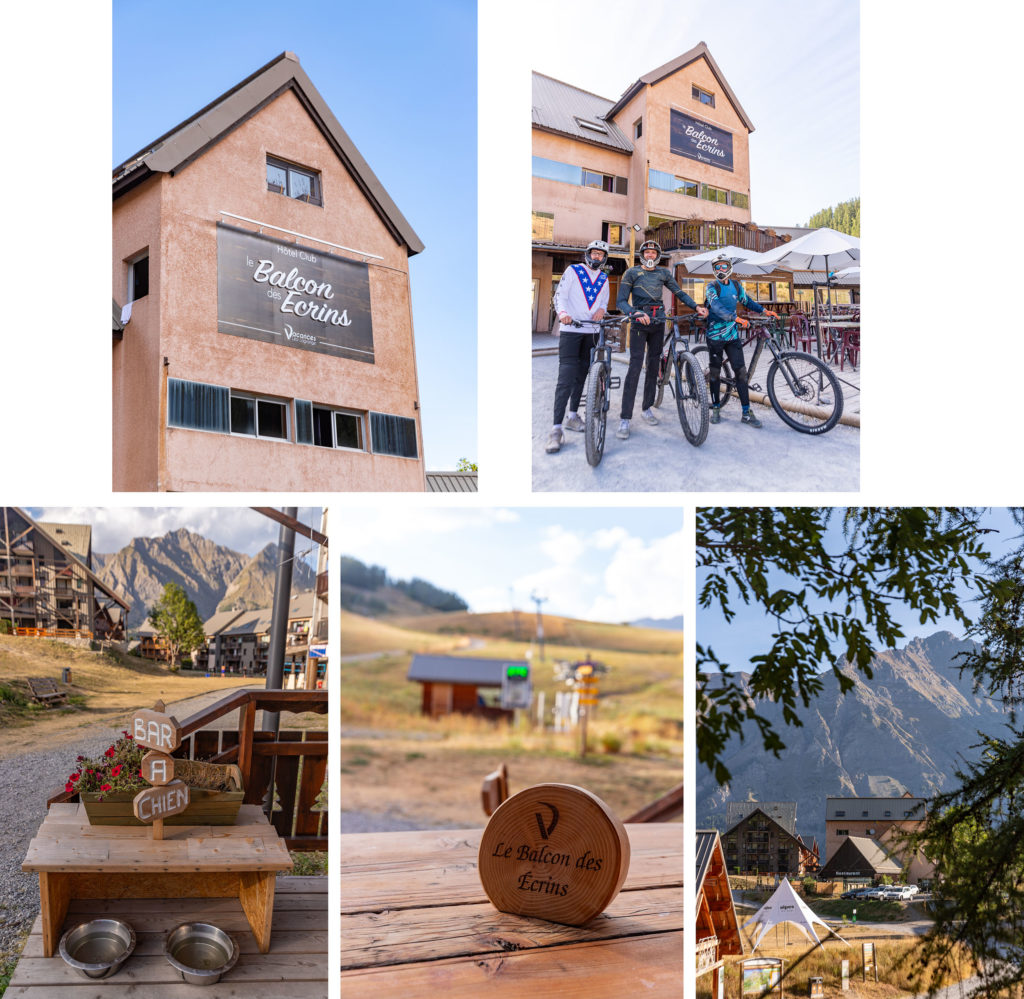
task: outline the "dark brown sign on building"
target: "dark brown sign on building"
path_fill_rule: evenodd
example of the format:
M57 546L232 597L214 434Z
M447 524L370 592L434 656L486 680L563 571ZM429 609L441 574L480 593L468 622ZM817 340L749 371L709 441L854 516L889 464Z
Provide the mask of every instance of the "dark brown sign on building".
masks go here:
M218 223L218 332L374 363L374 352L367 264Z

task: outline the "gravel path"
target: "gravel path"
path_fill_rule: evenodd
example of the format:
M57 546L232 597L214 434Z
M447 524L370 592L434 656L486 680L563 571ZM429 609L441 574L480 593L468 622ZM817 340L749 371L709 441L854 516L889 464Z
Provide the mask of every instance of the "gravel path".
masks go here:
M38 876L33 873L23 873L20 868L30 842L46 814L46 798L62 787L73 767L77 755L96 756L103 752L121 733L122 729L99 724L70 732L62 744L34 752L0 758L0 843L0 964L5 956L20 950L22 933L30 927L39 911ZM220 689L169 704L167 710L181 720L205 708L231 692ZM236 728L237 712L225 716L211 727Z

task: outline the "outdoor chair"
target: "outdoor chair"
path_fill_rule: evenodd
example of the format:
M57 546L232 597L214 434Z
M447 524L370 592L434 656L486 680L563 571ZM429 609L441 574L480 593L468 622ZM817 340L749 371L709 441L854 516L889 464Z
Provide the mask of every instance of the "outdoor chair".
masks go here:
M789 317L788 331L793 349L813 352L816 340L807 318L803 313L796 313Z
M502 764L499 768L486 776L483 781L481 790L483 810L487 816L492 815L499 805L509 797L508 786L508 773L506 764Z

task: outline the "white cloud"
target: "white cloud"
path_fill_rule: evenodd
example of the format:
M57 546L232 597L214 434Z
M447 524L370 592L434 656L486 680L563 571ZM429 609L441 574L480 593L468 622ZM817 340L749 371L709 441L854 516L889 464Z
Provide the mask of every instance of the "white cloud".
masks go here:
M645 617L666 618L682 614L683 575L687 567L684 559L683 533L681 529L675 533L647 544L635 538L627 538L619 545L608 564L604 574L605 592L595 598L587 611L588 618L599 621L630 621Z
M540 543L540 549L546 557L557 564L566 566L575 564L586 551L586 538L557 524L549 527L544 531L544 536Z

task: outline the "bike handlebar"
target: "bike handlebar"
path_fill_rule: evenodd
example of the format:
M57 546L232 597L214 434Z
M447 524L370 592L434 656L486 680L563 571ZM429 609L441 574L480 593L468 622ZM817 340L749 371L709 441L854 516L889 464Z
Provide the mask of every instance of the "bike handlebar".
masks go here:
M607 327L620 325L626 321L628 317L622 316L618 316L599 320L593 320L589 319L581 320L571 320L570 325L579 328L585 325L590 325L602 327Z

